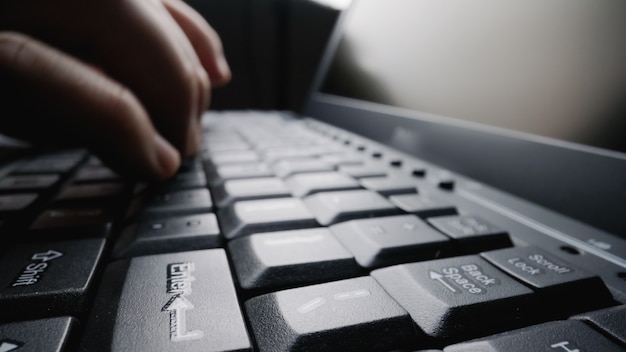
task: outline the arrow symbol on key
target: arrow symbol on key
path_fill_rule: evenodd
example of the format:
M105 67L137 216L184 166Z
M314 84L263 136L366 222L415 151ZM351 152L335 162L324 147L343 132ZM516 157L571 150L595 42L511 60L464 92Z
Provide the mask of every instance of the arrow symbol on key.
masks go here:
M443 285L449 290L455 293L458 292L444 280L444 276L434 271L429 271L429 278L433 280L435 280L439 282Z
M34 260L40 260L43 262L45 262L56 259L62 256L64 254L62 253L57 251L51 250L46 251L48 252L42 253L37 253L33 255L31 259ZM0 352L2 352L1 349Z
M21 347L22 346L15 343L4 341L2 341L0 345L0 352L8 352L13 351Z

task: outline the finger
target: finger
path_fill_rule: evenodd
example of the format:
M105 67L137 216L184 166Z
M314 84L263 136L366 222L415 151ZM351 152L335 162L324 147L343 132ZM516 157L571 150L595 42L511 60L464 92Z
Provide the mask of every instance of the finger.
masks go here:
M3 115L0 125L3 131L18 137L85 145L122 173L155 180L164 179L176 173L179 163L179 156L175 149L157 133L146 112L135 96L125 87L70 56L24 35L11 32L0 32L0 93L4 99L3 109L20 113L13 116Z
M231 78L231 72L228 64L225 58L221 41L217 33L213 29L198 13L183 2L179 0L163 0L165 6L172 16L180 26L191 42L209 76L211 83L215 86L220 86L229 82Z
M199 136L197 122L199 114L200 98L205 93L199 92L202 69L196 61L190 59L180 43L181 30L169 16L165 16L151 1L119 1L110 6L103 6L103 12L97 15L91 39L94 55L98 63L113 77L123 83L137 95L147 109L157 128L184 156L196 153L199 148ZM110 23L110 18L115 18L115 26Z

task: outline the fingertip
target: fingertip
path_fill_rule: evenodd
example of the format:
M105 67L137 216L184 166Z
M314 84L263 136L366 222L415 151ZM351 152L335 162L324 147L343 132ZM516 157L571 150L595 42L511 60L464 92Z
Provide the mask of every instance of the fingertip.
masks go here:
M162 180L169 178L175 174L180 165L180 155L178 151L159 134L155 134L154 141L156 156L156 164L154 168L156 170L155 174L157 179Z

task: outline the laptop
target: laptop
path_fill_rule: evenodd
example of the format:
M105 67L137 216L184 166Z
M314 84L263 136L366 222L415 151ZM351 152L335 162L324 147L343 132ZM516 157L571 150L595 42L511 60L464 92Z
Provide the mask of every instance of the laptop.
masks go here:
M471 1L359 0L343 13L329 44L305 108L301 112L269 111L208 111L203 118L205 145L201 156L185 161L174 179L159 185L134 184L122 179L85 150L65 150L31 154L3 165L0 175L0 212L4 245L0 251L0 351L582 351L622 351L626 349L626 226L622 220L626 202L626 65L626 4L617 0L587 2L574 0L535 1L485 0Z

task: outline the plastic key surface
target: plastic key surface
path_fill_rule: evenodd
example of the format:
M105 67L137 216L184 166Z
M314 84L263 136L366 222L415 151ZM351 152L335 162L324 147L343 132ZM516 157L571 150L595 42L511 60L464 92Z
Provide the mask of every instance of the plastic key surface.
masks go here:
M543 304L544 310L553 311L558 315L568 315L579 312L597 309L611 305L613 301L612 296L599 276L587 272L553 255L534 247L515 247L511 248L482 253L482 257L510 275L536 290Z
M572 317L574 319L585 321L611 337L626 346L626 304L614 307L585 313Z
M422 260L434 259L440 257L449 250L450 238L436 231L414 215L400 215L388 217L354 220L334 225L329 228L344 246L355 255L357 261L362 267L371 268Z
M304 198L304 201L307 206L315 215L320 224L325 226L351 219L363 217L393 215L401 212L397 208L390 203L382 196L377 193L366 190L354 190L350 191L342 191L318 193Z
M207 250L147 256L114 262L107 267L81 343L80 351L179 351L183 352L200 351L250 351L251 347L232 281L225 253L222 249Z
M127 227L114 247L113 258L126 257L173 252L187 251L220 247L221 243L221 236L215 213L193 215L143 219Z
M231 206L220 209L218 213L218 217L225 237L229 239L256 232L265 232L307 228L319 226L310 211L305 206L300 199L294 198L279 198L277 199L243 201L235 203Z
M273 198L286 197L291 196L291 193L282 180L274 177L269 177L265 178L246 179L236 180L230 180L226 181L221 185L213 189L213 193L218 207L224 207L230 205L236 201Z
M414 329L409 316L370 276L351 279L281 291L257 297L246 302L245 307L251 322L251 326L260 351L297 351L301 350L320 351L370 351L399 349L410 345L414 335Z
M427 221L433 226L442 232L455 240L465 253L470 253L513 246L507 232L499 228L480 217L468 215L462 215L458 216L454 215L452 216L446 216L430 218Z
M60 317L45 319L28 321L24 321L0 325L0 352L60 352L65 351L68 346L72 329L76 324L75 319L70 317Z
M13 317L14 319L39 318L54 315L80 314L85 310L89 292L94 279L96 269L104 248L104 240L98 239L86 239L84 240L34 243L13 245L3 251L0 261L0 305L1 319Z
M571 320L551 322L501 334L447 347L443 352L524 352L533 351L576 352L593 351L612 352L625 351L622 347L618 346L581 322Z
M328 229L322 228L256 234L233 240L228 244L236 273L241 287L247 290L282 287L290 285L334 280L357 276L359 269L353 257L333 236Z
M407 310L419 328L429 336L448 342L457 341L477 335L481 336L521 326L533 315L537 319L541 318L540 312L536 311L537 305L532 291L489 264L478 256L465 256L418 263L401 265L375 270L371 274L401 306Z
M286 185L291 189L294 195L300 197L323 191L335 191L355 189L361 188L356 180L351 177L341 173L335 172L314 172L312 173L298 174L288 177L285 181Z

